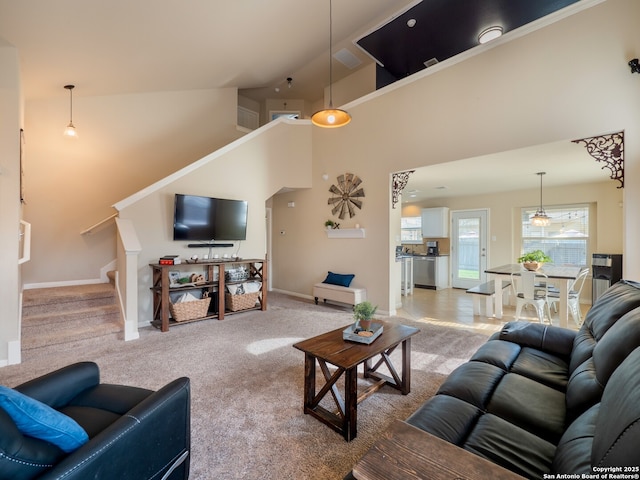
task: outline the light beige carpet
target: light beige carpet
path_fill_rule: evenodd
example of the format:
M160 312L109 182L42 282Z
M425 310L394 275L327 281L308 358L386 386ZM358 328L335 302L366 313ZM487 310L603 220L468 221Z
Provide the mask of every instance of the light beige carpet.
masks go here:
M75 361L92 360L100 365L103 382L133 385L155 389L180 376L190 376L192 384L192 438L191 479L313 479L322 480L341 479L394 419L404 419L437 390L447 374L470 357L491 332L478 332L394 317L389 320L418 326L422 331L412 339L412 377L411 392L407 397L386 386L358 406L358 437L347 444L342 436L302 411L304 354L291 346L294 342L352 323L349 310L309 302L277 294L270 294L268 312L256 311L227 316L223 321L212 320L174 327L167 334L151 328L141 330L141 339L130 342L111 340L101 343L86 341L64 347L48 347L26 352L22 364L0 368L0 384L12 386Z

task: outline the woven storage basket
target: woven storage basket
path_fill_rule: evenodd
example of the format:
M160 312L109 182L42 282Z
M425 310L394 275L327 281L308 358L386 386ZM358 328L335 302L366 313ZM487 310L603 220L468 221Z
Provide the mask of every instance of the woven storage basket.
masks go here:
M180 322L204 317L207 315L209 306L211 300L210 296L202 299L184 302L174 303L170 303L170 311L172 316L175 321Z
M249 278L249 272L245 269L241 269L235 268L237 269L231 269L225 272L225 280L229 282L235 282L244 281Z
M259 297L260 292L246 293L245 294L233 295L226 291L225 296L225 300L226 308L231 311L236 311L254 308Z

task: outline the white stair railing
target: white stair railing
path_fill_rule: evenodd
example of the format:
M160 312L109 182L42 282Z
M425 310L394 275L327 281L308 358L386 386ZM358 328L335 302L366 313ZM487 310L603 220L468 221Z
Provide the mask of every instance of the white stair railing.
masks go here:
M80 232L81 235L84 235L90 233L95 229L100 226L117 217L118 217L118 213L117 212L113 214L100 221L88 228Z

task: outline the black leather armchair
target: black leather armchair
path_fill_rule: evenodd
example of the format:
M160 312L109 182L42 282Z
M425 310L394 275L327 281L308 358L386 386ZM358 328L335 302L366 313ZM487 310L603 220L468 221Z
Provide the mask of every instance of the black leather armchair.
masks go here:
M189 475L190 457L190 382L188 378L178 378L157 391L121 385L101 384L98 366L90 361L71 365L18 386L14 389L46 404L74 419L88 434L90 441L68 455L47 442L22 435L7 415L0 411L0 479L65 479L172 480L187 479Z

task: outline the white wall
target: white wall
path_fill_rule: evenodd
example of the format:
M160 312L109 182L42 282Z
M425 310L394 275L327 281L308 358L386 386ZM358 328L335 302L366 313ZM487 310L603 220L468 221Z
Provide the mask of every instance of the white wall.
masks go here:
M3 274L0 279L0 303L2 310L0 317L0 366L20 362L19 342L20 334L20 272L18 264L19 252L19 223L21 211L20 196L20 129L22 125L22 108L18 53L16 49L3 43L0 38L0 113L0 187L0 262Z
M640 142L640 78L630 74L627 61L640 53L640 38L635 20L640 17L640 3L633 0L609 0L519 38L478 47L479 54L458 63L445 61L380 92L346 106L354 118L350 125L338 130L314 130L314 166L312 191L284 193L274 200L274 230L288 229L287 239L275 238L283 245L274 245L274 287L310 296L312 285L331 269L355 274L367 287L370 299L379 305L381 310L391 310L396 298L397 282L388 278L394 266L392 258L393 240L388 234L390 228L396 228L391 215L390 172L570 139L625 130L625 276L640 278L640 253L632 247L640 237L640 227L628 209L640 203ZM358 222L367 229L367 238L360 240L327 240L321 226L330 215L328 188L337 174L351 172L361 176L366 193L363 210L344 226ZM287 201L294 201L302 210L294 212L286 208ZM323 182L321 174L329 173L330 182Z
M376 91L376 63L371 63L348 76L334 83L333 88L333 106L338 107L352 101L363 97L368 94ZM324 93L325 99L325 106L328 106L329 96L329 87L326 87Z
M25 219L33 224L33 244L32 261L24 268L24 281L27 286L45 286L65 282L92 281L99 278L100 269L115 258L115 227L112 221L90 234L81 236L80 232L114 213L111 205L239 137L236 127L237 93L235 89L228 89L149 93L100 97L82 97L82 86L78 85L74 91L73 118L80 137L75 141L61 136L69 114L69 100L67 92L61 87L59 98L29 101L26 106L26 135L29 153L25 166Z
M208 249L191 249L186 246L192 242L176 242L172 240L174 194L178 193L191 194L248 201L247 241L234 242L234 248L215 248L212 253L222 255L236 253L243 258L265 259L266 249L265 206L268 199L283 188L306 188L310 186L311 166L311 126L309 121L288 121L280 119L210 155L117 204L121 218L132 221L143 250L138 259L138 323L144 325L151 321L153 313L150 288L152 284L150 263L158 263L159 257L172 253L185 259L194 254L202 255L208 253ZM198 272L198 267L194 267L193 273Z

